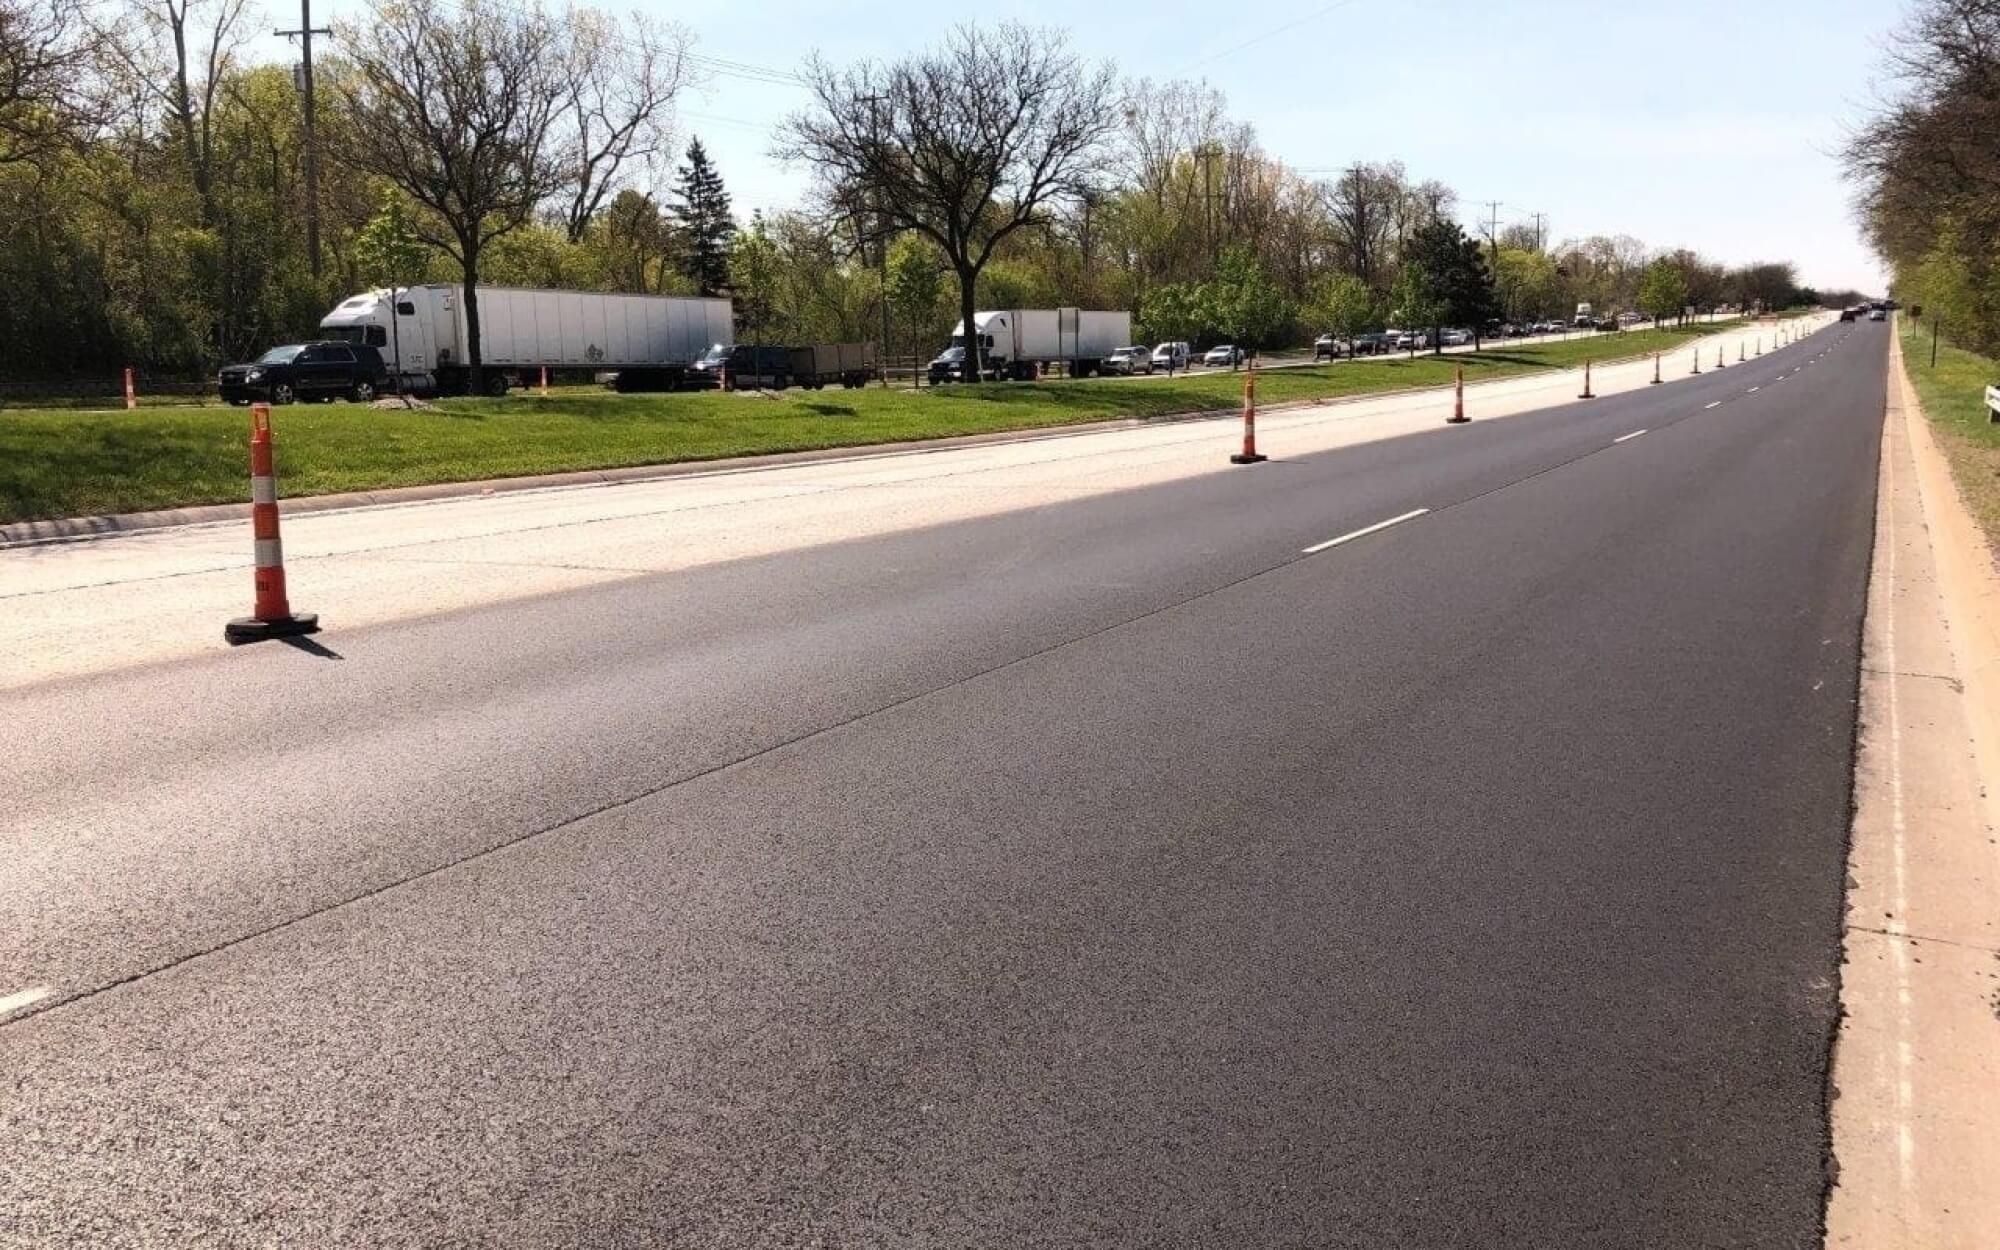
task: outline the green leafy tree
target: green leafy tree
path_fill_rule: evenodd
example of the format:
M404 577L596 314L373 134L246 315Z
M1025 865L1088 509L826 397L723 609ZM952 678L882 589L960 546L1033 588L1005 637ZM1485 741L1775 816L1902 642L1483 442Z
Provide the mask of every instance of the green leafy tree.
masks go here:
M1441 327L1449 307L1440 290L1439 284L1421 257L1407 257L1388 297L1392 318L1401 328Z
M926 337L940 332L938 309L944 293L944 276L939 257L934 247L917 237L904 235L898 237L889 247L887 294L894 318L906 329L913 351L922 354Z
M1362 279L1352 274L1338 273L1324 276L1315 283L1306 311L1318 327L1347 341L1351 350L1353 338L1368 329L1374 317L1374 302L1368 287Z
M758 342L767 341L776 335L780 321L779 290L782 278L782 260L763 214L754 213L749 229L734 234L727 259L732 282L730 287L739 336Z
M1658 323L1669 318L1677 318L1682 315L1687 304L1688 285L1686 276L1680 268L1666 257L1653 261L1642 274L1638 290L1639 309Z
M1201 301L1205 309L1205 318L1215 331L1239 346L1255 351L1269 345L1291 319L1290 305L1251 247L1235 244L1225 250L1219 260L1216 279L1203 285Z
M1503 246L1494 262L1493 269L1495 290L1503 316L1512 321L1525 321L1550 314L1558 294L1558 278L1555 262L1545 254L1534 250Z
M698 138L690 139L686 163L678 167L669 210L680 232L681 268L702 296L714 296L730 288L730 262L737 229L731 214L730 198L720 175L711 162Z

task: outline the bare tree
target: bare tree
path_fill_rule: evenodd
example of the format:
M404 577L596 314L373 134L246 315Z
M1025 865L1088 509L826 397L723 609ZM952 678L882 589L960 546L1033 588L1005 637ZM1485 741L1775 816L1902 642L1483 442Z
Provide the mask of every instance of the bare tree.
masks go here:
M84 21L78 7L60 0L0 0L0 165L35 161L71 144L103 116L94 63L102 47L98 33Z
M1001 241L1024 227L1044 225L1054 203L1076 197L1099 180L1099 147L1121 120L1110 67L1088 68L1070 53L1064 35L1008 23L990 31L968 26L953 29L941 47L887 66L868 61L840 71L814 59L806 71L815 106L788 119L780 133L778 155L810 165L834 204L889 231L910 230L936 242L958 277L970 378L982 369L974 317L977 278Z
M214 131L216 104L244 38L239 28L248 0L128 0L129 24L104 34L124 65L136 96L163 111L180 150L199 202L202 225L213 226L217 220L214 160Z
M673 101L688 81L688 32L676 25L662 25L636 11L617 23L602 12L585 9L568 14L568 66L562 127L568 131L560 154L569 168L569 185L563 189L561 208L569 242L579 241L608 197L618 192L629 165L650 167L670 144Z
M339 35L353 71L343 81L338 101L350 136L342 159L395 185L426 211L413 222L418 236L458 261L463 278L470 387L484 390L477 294L480 262L486 245L529 224L537 207L549 201L575 174L560 157L557 125L570 94L564 78L569 63L557 25L540 11L499 7L488 0L468 0L461 9L449 0L374 0L366 20L340 24Z

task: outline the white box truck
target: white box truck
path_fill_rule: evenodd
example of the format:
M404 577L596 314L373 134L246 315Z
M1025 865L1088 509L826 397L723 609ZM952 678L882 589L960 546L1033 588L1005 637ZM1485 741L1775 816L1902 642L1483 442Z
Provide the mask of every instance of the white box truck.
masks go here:
M546 368L615 372L620 390L665 389L683 383L688 368L712 346L733 343L733 314L730 300L483 286L477 288L485 388L491 394L504 394L510 384ZM391 291L383 288L346 299L320 321L323 337L375 345L399 383L411 390L462 393L470 383L463 286L434 284L394 289L395 317L390 316Z
M1087 376L1098 372L1105 357L1131 342L1131 313L1068 308L979 311L974 314L984 370L989 377L1028 381L1050 366L1060 363L1068 365L1073 376ZM952 345L929 366L931 381L963 380L968 365L963 324L954 325Z

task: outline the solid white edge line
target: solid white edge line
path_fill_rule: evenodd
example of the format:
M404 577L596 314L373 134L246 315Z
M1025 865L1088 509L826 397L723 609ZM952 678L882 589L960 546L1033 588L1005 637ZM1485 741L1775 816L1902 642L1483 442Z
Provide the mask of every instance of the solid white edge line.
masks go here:
M1431 510L1427 508L1418 508L1406 513L1362 528L1304 549L1301 554L1314 554L1390 527L1426 514Z
M1613 440L1614 445L1619 444L1638 437L1647 433L1647 429L1643 428L1618 437Z
M0 1018L32 1005L53 994L53 988L45 985L17 992L0 998Z
M1715 401L1705 405L1704 411L1720 406L1722 401Z

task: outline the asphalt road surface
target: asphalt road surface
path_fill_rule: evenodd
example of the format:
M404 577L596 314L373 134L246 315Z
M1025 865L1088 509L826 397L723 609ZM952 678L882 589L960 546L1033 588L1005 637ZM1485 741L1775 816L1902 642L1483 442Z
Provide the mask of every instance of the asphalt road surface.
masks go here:
M313 653L271 646L13 692L0 719L0 1245L1803 1247L1819 1244L1859 628L1868 566L1887 329L1863 322L1675 386L1032 510L320 638Z

